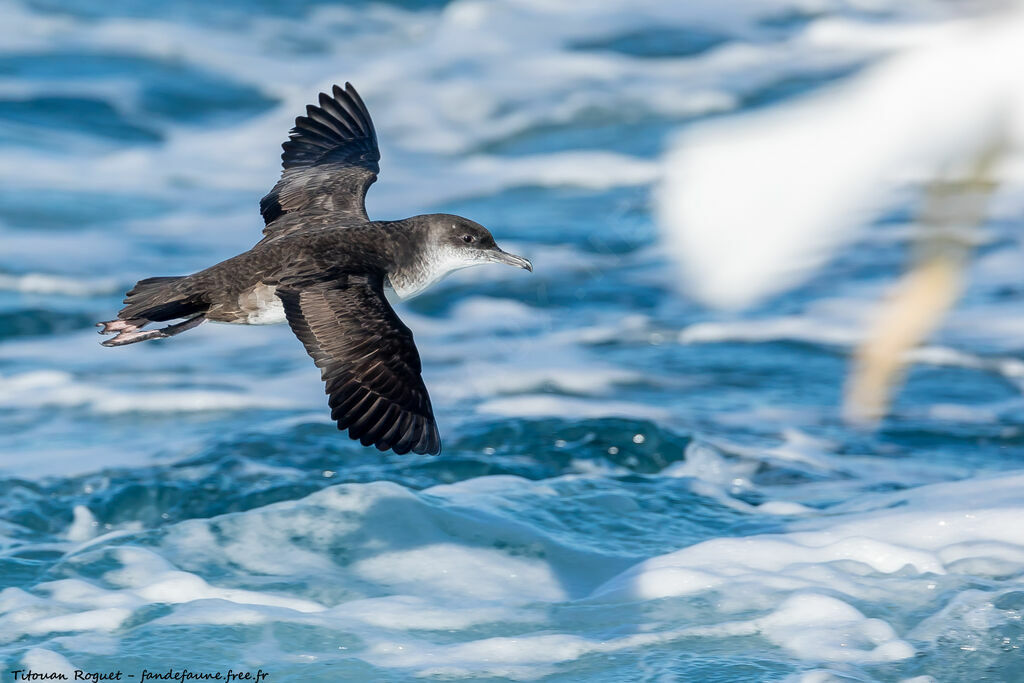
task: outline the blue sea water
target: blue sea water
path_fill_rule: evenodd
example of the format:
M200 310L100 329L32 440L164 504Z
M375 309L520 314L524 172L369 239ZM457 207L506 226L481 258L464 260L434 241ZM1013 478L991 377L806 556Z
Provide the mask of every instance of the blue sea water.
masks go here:
M847 78L907 33L955 15L957 4L766 1L546 3L518 0L390 3L11 0L0 9L0 681L13 671L265 671L269 682L357 680L1024 681L1024 253L1021 186L1004 187L975 247L965 296L930 344L919 350L891 414L875 433L845 427L838 410L849 355L868 312L905 266L914 232L909 198L802 287L744 313L719 314L690 303L660 245L650 194L671 136L696 121L769 105ZM440 457L382 454L349 441L330 421L317 371L287 327L202 326L179 337L117 349L102 348L92 325L115 314L124 291L140 277L189 273L248 248L260 237L258 200L277 177L280 146L293 119L318 91L348 80L361 90L381 135L382 174L367 199L370 215L384 219L437 210L463 214L491 228L502 247L533 259L534 274L495 266L459 272L397 310L416 335L444 444Z

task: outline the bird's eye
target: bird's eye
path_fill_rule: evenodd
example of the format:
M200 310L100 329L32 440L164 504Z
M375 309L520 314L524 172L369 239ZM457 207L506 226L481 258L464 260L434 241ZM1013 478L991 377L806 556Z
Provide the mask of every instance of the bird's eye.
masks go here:
M462 240L466 243L472 243L475 241L475 237L471 235L467 234L466 234L462 236Z

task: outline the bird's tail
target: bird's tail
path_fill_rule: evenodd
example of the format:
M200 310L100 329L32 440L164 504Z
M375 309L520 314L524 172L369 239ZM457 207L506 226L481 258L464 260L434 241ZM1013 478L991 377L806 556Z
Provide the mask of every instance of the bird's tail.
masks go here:
M118 314L117 319L98 323L100 334L117 334L112 338L101 343L105 346L118 346L158 338L169 337L201 324L205 320L204 314L209 305L200 296L196 296L187 286L187 276L172 277L158 277L141 280L127 294L124 300L125 305ZM147 330L141 329L151 322L184 319L180 322L162 328Z

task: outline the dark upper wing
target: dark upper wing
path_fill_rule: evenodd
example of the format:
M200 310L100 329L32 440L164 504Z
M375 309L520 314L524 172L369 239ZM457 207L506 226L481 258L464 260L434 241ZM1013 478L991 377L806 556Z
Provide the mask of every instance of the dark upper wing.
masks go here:
M402 323L385 298L380 278L351 275L331 283L317 283L307 287L281 287L276 292L283 302L288 322L322 372L333 416L340 429L347 429L350 437L383 450L390 449L399 454L410 452L437 454L440 450L440 441L428 394L421 377L421 364L411 331Z
M321 92L318 105L307 105L307 115L298 117L289 139L282 146L283 174L277 184L260 202L261 213L265 221L265 239L271 239L302 229L308 223L288 219L288 214L299 210L335 214L341 213L358 220L368 220L364 203L367 188L377 179L380 158L375 130L365 105L352 85L347 83L344 90L335 85L330 96ZM312 226L320 227L314 220Z

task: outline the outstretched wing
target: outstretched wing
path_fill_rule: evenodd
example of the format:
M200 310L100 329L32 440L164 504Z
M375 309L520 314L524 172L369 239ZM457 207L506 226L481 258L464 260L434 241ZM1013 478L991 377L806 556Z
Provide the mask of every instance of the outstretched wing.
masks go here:
M428 394L422 379L420 359L411 332L400 320L385 298L380 277L351 275L330 283L317 283L307 287L281 287L276 292L283 302L288 322L322 372L334 421L354 439L399 454L410 452L435 454L440 452L440 441Z
M288 214L301 211L310 218L318 214L337 216L341 214L357 221L368 221L364 202L367 189L377 178L380 158L375 130L365 104L351 84L347 83L344 90L335 84L330 95L321 92L318 105L307 105L306 116L298 117L287 141L282 146L283 174L277 185L260 201L260 209L265 221L264 239L271 239L309 227L321 227L316 220L290 220Z

